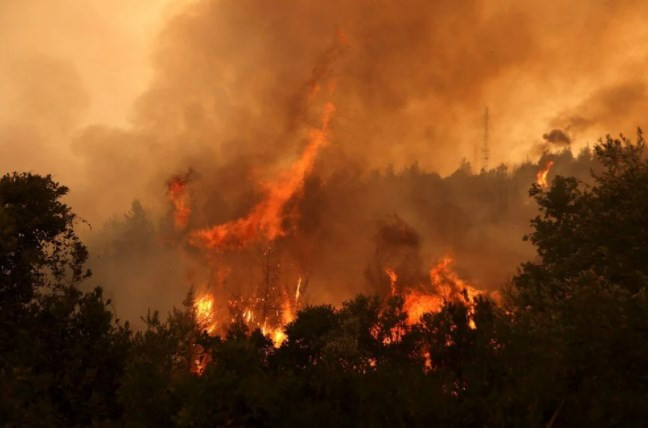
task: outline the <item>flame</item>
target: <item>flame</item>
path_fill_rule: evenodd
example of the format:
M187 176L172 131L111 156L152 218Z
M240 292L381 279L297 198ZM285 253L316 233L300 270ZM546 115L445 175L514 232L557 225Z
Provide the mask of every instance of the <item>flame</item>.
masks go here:
M415 291L411 291L404 296L404 308L408 315L407 322L408 324L412 325L418 322L422 316L426 313L438 312L441 308L443 304L443 298L436 295L426 294Z
M272 340L274 348L279 348L284 341L285 341L286 337L283 327L272 328L268 328L265 323L260 327L260 329L263 335L268 337Z
M276 348L280 347L286 338L286 336L283 330L284 329L277 329L273 332L272 339L273 343Z
M248 324L251 322L254 316L253 317L253 312L248 308L246 308L243 314L243 320Z
M213 333L216 327L215 310L215 298L210 294L206 294L195 300L193 307L196 320L199 326L210 334Z
M398 279L398 276L394 270L390 268L386 268L384 271L387 276L388 276L390 281L390 285L391 295L394 296L397 294L396 283Z
M299 303L292 301L289 294L285 294L285 298L276 312L279 317L279 321L272 321L275 317L266 317L255 315L254 305L258 305L260 299L255 296L246 299L229 301L230 308L236 313L238 313L238 319L244 323L251 329L260 329L263 335L269 338L275 347L280 347L283 342L286 338L284 327L296 318L296 311L299 307ZM200 325L204 325L213 319L213 299L207 295L197 300L195 305L196 311L196 319ZM253 306L244 306L243 310L239 312L237 309L246 301ZM215 327L216 323L214 321L213 328L207 330L208 334L215 334ZM237 318L236 316L230 320L234 323Z
M298 279L295 295L295 302L298 302L300 298L300 293L302 281L302 279L301 274Z
M425 292L414 289L408 289L404 296L404 308L408 315L407 323L411 325L417 323L424 314L438 312L446 301L455 300L463 298L470 302L478 295L482 294L483 292L475 288L459 277L459 276L453 269L454 260L451 256L446 255L430 270L429 275L431 292ZM469 328L477 328L471 317L469 321ZM472 317L472 309L468 314Z
M286 337L284 330L285 326L293 321L296 317L294 308L290 300L288 299L285 299L282 305L281 320L282 325L272 330L270 335L274 345L277 349L285 341Z
M265 198L257 204L247 216L209 228L196 231L191 234L190 242L194 245L213 249L240 248L250 243L263 239L271 240L284 235L282 214L285 205L302 186L305 178L312 169L317 155L321 148L328 144L329 127L335 108L330 102L325 105L320 122L320 127L310 129L308 137L308 143L300 158L274 182L265 183Z
M167 198L172 203L174 210L174 223L177 229L184 229L188 224L189 218L191 214L190 200L186 188L188 181L186 177L178 176L174 176L167 182Z
M450 255L446 255L441 259L437 265L430 270L430 282L440 295L449 299L457 297L460 294L465 292L469 301L483 292L478 290L459 277L459 275L453 270L454 260Z
M303 187L305 178L311 173L320 150L329 144L330 125L336 108L331 102L323 102L318 125L308 128L305 147L299 157L273 180L259 183L263 197L245 216L207 228L194 230L187 234L189 243L196 247L213 251L211 260L227 251L247 248L251 245L273 240L286 235L286 205ZM299 276L295 290L272 279L272 286L266 286L263 291L257 290L228 301L231 314L231 322L240 320L251 329L259 329L266 336L271 339L274 346L279 348L286 339L284 327L296 318L307 283ZM215 334L214 307L212 296L204 296L195 303L196 317L200 325L209 325L208 334ZM184 181L174 180L173 200L176 213L187 213L179 215L178 227L186 227L189 215L188 197L184 191ZM330 81L328 86L321 86L320 80L325 77L327 65L316 68L314 78L305 97L305 102L310 103L325 90L331 96L336 86ZM335 59L336 48L324 59L329 62ZM345 42L345 37L340 37L339 43ZM270 282L266 273L266 282Z
M293 307L291 303L287 298L283 303L282 306L282 312L281 317L282 323L284 326L288 324L294 320L295 318L295 313Z
M536 184L543 188L547 188L548 186L547 176L554 164L554 160L548 160L544 168L538 171L536 175Z

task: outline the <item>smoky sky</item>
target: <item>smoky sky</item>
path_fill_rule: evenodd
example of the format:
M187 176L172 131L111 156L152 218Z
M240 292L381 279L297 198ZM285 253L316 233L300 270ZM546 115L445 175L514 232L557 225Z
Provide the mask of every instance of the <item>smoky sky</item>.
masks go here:
M160 210L163 179L179 170L223 167L246 156L265 167L289 161L297 152L302 141L291 133L302 97L315 72L325 73L335 87L334 142L326 158L347 160L363 167L406 166L416 161L424 168L448 175L463 158L476 163L484 130L481 114L489 106L491 164L523 162L550 128L567 131L578 148L606 133L630 132L643 121L647 31L639 19L648 6L642 1L505 2L485 0L276 1L242 0L158 1L136 7L129 2L93 0L80 7L73 1L49 2L29 0L0 6L4 50L0 58L3 92L0 125L1 168L52 172L76 189L71 196L76 208L92 222L126 210L135 196ZM348 42L343 52L327 59L326 55L339 32Z
M631 133L644 123L648 30L642 23L648 4L640 0L512 1L478 0L330 0L197 0L141 2L95 0L86 2L27 0L0 3L0 36L3 40L0 69L0 169L50 173L72 189L68 203L94 227L82 232L94 239L109 218L121 219L138 198L152 222L164 223L168 212L165 184L172 176L195 170L193 225L204 226L242 216L259 199L258 182L269 179L297 157L304 146L304 131L312 120L303 104L314 81L337 108L331 126L331 144L320 154L313 174L323 189L346 184L338 202L353 205L354 190L379 188L357 184L376 171L392 170L400 175L415 163L421 171L446 177L455 174L464 159L477 167L484 138L483 111L489 109L490 166L540 160L547 135L557 129L570 139L574 153L607 133ZM422 253L432 252L431 228L422 219L438 216L445 204L420 198L389 200L378 192L363 196L365 217L346 223L343 215L325 227L344 229L363 221L361 243L354 244L364 256L371 257L375 223L397 214L423 237ZM477 236L509 243L520 238L501 225L491 229L487 222L481 230L443 240L445 247L479 246ZM461 203L462 186L444 196L448 205ZM326 207L327 190L320 196L304 191L303 197ZM312 251L323 260L331 259L330 251ZM358 274L361 278L367 263L358 257ZM502 269L495 268L488 278L502 278ZM320 224L311 220L313 233L322 233ZM147 262L147 270L156 271L154 258ZM163 260L174 259L166 249ZM340 281L332 272L323 275ZM478 252L467 258L476 262Z

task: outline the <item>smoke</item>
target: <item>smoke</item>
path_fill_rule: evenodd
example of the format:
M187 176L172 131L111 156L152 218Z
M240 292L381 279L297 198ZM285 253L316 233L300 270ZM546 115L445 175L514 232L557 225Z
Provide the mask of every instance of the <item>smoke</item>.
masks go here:
M421 263L420 272L444 254L454 253L459 274L481 287L497 287L532 250L519 241L535 211L525 194L538 166L522 162L530 156L535 160L568 144L576 152L605 133L630 132L644 120L647 29L640 22L648 4L638 1L523 2L484 0L404 0L308 1L216 0L140 2L148 5L101 0L82 3L61 0L56 7L36 0L0 4L0 35L8 46L0 59L0 88L5 95L0 102L0 168L50 173L73 189L68 202L95 227L84 232L101 257L94 260L96 280L132 306L128 316L148 306L163 307L180 299L190 283L198 287L217 274L207 266L255 263L253 253L214 259L187 245L185 233L174 229L165 183L191 169L197 174L188 184L192 207L186 230L206 228L246 217L264 196L262 183L270 182L295 161L307 144L307 131L319 119L312 99L327 99L337 109L330 125L330 143L318 156L302 187L298 187L285 208L299 214L288 219L288 235L277 242L286 282L308 274L311 298L335 302L367 288L367 276L380 246L381 230L397 216L419 240L416 247L403 247L391 263ZM490 112L490 165L509 165L476 177L461 160L477 165L484 132L481 114L487 105ZM149 232L140 234L120 225L134 198L140 200ZM574 160L556 163L556 172L585 171L585 163ZM254 272L227 281L253 282ZM134 240L132 244L114 246L116 238Z
M554 129L548 133L543 134L543 139L549 143L561 146L570 145L571 141L570 137L563 131L559 129Z

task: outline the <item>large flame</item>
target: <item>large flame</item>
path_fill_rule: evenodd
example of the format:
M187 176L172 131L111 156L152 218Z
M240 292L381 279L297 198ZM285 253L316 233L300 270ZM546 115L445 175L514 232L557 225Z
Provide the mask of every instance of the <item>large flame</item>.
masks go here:
M446 301L458 300L462 299L470 304L475 297L483 293L462 279L453 269L454 260L451 256L446 255L430 270L429 275L430 284L429 292L421 291L414 288L408 288L404 294L404 308L408 315L407 322L411 325L418 322L423 314L428 313L438 312ZM471 318L470 323L471 328L475 327L473 320Z
M191 244L212 249L226 249L239 248L262 239L272 240L284 234L283 225L283 211L286 204L297 191L302 188L304 179L311 170L319 150L328 144L329 127L335 108L333 104L329 102L325 105L320 122L320 127L311 129L308 134L308 143L300 158L275 181L265 184L265 198L257 204L247 216L229 222L193 232L190 239Z
M249 249L264 247L264 272L260 283L255 285L241 283L239 278L235 280L234 291L226 291L227 281L211 274L208 289L218 293L219 297L229 292L230 296L222 296L229 309L229 317L219 310L219 326L223 327L230 322L242 322L252 329L258 329L278 347L285 339L284 327L295 319L308 284L308 279L302 280L301 273L294 283L287 284L280 276L280 263L271 259L276 239L287 234L293 212L287 209L288 203L303 189L304 181L313 169L318 155L322 148L329 144L330 125L336 108L332 102L322 99L322 107L317 124L308 128L305 147L299 157L272 180L257 183L264 196L245 216L210 227L190 231L186 236L192 246L206 250L210 271L222 271L212 265L214 260L223 260L227 264L229 255L244 256ZM300 121L310 116L316 98L325 93L330 97L336 89L330 73L331 65L341 54L348 41L340 30L334 43L323 55L320 62L314 67L312 77L307 83L303 101L295 120ZM189 199L185 190L186 181L175 179L170 182L168 196L173 205L177 228L186 228L190 214ZM211 334L215 334L215 316L214 299L209 293L196 300L195 310L197 322Z
M554 164L554 160L548 160L544 168L538 171L536 175L536 184L543 188L547 188L548 187L548 183L547 176Z
M411 325L417 323L424 314L438 312L441 308L443 304L443 297L436 295L428 294L413 290L409 290L404 297L404 308L407 313L407 323Z
M308 133L308 143L301 155L288 169L275 180L264 184L265 196L251 211L247 216L209 228L195 231L190 234L189 242L195 246L217 251L239 249L263 240L271 241L284 235L284 209L286 204L302 187L305 179L312 169L317 155L321 148L328 144L330 122L336 108L329 102L324 105L319 127L310 129ZM300 306L304 286L300 275L295 288L290 290L283 284L266 284L266 291L262 293L258 291L250 296L229 301L230 311L235 314L232 321L238 319L252 329L257 328L272 340L274 346L279 347L285 339L284 326L293 321ZM211 294L205 294L195 301L196 318L200 326L210 334L214 334L216 329L214 299ZM181 203L187 199L182 198L185 183L179 180L172 180L169 194L174 196L173 200L175 209L186 207ZM277 306L270 301L278 298L282 301ZM180 225L186 225L185 217L180 216ZM265 254L271 253L269 248Z
M271 241L284 234L283 226L285 205L302 187L305 178L312 169L319 150L328 143L329 125L335 109L332 103L326 103L320 121L320 127L309 130L308 137L308 144L299 159L275 181L266 183L266 197L258 203L246 217L205 229L192 232L190 236L190 243L200 247L216 250L230 250L244 247L252 243L264 240ZM292 321L299 306L302 292L302 280L300 275L294 290L290 291L278 284L275 294L281 294L282 302L279 307L268 312L266 307L267 300L277 296L262 296L254 295L241 301L230 301L230 306L240 319L251 328L259 328L263 334L269 336L277 348L285 339L284 326ZM199 300L200 304L197 308L197 319L201 321L201 315L212 310L213 304ZM264 306L263 310L253 309L260 306Z

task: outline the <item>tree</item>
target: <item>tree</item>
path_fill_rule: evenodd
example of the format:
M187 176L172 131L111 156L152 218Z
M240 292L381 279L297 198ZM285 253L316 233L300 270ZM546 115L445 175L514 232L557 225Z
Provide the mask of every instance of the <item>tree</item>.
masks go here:
M644 155L645 144L640 130L637 143L633 143L624 137L613 139L608 136L605 141L595 147L595 154L603 169L601 173L593 174L594 186L588 186L573 177L557 176L547 191L534 184L530 192L539 205L540 215L532 220L533 233L524 238L531 241L537 248L540 261L523 263L520 274L514 279L520 304L539 307L547 301L564 298L575 284L588 283L591 276L599 282L619 286L634 294L648 286L648 266L644 255L648 249L648 162Z
M28 173L4 175L0 180L0 313L17 310L20 305L24 305L30 301L39 287L54 286L66 279L70 283L77 283L90 274L82 268L88 256L86 249L74 232L75 214L60 199L68 193L68 188L53 181L50 175L44 177Z
M572 424L578 423L631 425L646 421L645 403L648 398L648 268L645 256L648 252L648 162L644 154L644 141L640 131L635 144L623 137L616 139L609 137L594 149L602 170L593 176L593 185L586 185L572 177L556 177L548 191L533 185L530 193L538 203L541 212L532 222L533 232L527 237L538 249L539 261L525 263L514 278L510 295L519 342L515 344L518 359L526 360L526 366L542 369L524 372L523 366L516 375L535 387L535 398L526 397L538 416L537 422ZM525 342L529 345L526 352L519 353Z
M116 399L116 392L130 339L129 327L115 324L109 300L104 299L101 288L88 292L81 291L77 285L91 274L84 267L88 252L74 231L76 216L61 199L69 190L46 176L12 173L0 178L0 389L3 397L0 401L0 424L23 426L44 425L84 425L121 418L121 411Z

